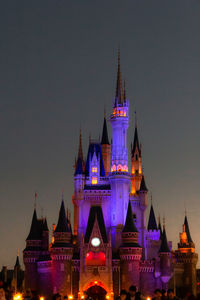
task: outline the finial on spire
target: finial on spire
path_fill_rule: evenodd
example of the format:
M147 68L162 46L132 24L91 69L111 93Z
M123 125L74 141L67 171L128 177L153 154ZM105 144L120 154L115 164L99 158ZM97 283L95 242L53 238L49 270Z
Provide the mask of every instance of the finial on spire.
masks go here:
M19 248L17 248L17 255L19 258Z
M135 113L135 128L137 128L137 114L136 109L134 113Z
M104 117L106 120L106 105L104 103Z
M165 228L165 215L163 215L163 228Z
M78 158L81 158L83 161L83 157L82 144L82 136L81 127L80 129L79 144Z
M152 205L152 191L151 193L151 207Z
M62 191L61 198L63 202L64 200L64 189L62 189Z
M36 209L36 203L37 197L37 193L35 191L35 195L34 206L35 211Z
M122 85L121 76L120 61L120 49L118 49L118 65L117 78L116 93L115 101L115 105L120 104L122 104L123 96Z

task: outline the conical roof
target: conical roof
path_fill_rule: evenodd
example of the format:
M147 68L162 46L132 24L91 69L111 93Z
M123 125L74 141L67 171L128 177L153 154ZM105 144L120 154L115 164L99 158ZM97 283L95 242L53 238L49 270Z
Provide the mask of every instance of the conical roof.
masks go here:
M140 147L138 135L137 124L135 127L134 139L132 151L132 156L134 156L136 149L137 148L139 152L140 155Z
M15 266L15 268L20 266L19 259L19 255L17 255Z
M155 216L153 206L151 205L149 217L148 224L148 228L147 226L148 231L151 230L158 230L158 229Z
M159 253L170 253L170 250L168 245L167 238L166 234L165 227L163 227L163 232L162 236L161 245L159 251Z
M69 229L68 224L65 211L64 203L63 199L62 201L59 214L58 222L56 227L55 232L70 232L70 227Z
M123 229L123 232L138 232L138 231L134 223L132 210L131 205L130 199L129 201L127 213L125 225Z
M147 187L145 182L144 175L142 175L142 178L140 186L140 191L148 191Z
M110 145L108 137L107 124L105 116L104 119L103 129L101 143L103 145Z
M49 231L46 218L45 217L43 224L43 231Z
M184 224L185 226L185 231L187 235L187 238L189 243L193 242L190 234L189 226L187 218L187 216L185 216Z
M31 226L29 234L27 238L27 240L40 240L41 236L41 233L38 226L38 223L36 211L34 208L34 212L33 214Z

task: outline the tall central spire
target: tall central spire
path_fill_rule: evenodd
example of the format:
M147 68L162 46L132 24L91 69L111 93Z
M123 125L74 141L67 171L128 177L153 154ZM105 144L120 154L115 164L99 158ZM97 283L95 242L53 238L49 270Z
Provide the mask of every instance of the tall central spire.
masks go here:
M118 64L117 79L116 89L115 102L115 106L117 106L117 104L121 104L122 106L123 100L123 93L122 84L121 75L120 60L120 48L118 51Z
M81 158L79 159L83 160L83 156L82 145L82 134L80 129L79 145L78 158Z

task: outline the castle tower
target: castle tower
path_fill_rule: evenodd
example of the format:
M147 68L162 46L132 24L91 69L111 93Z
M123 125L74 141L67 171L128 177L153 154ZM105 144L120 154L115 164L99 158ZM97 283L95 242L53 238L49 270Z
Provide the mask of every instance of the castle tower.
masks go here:
M145 237L146 225L145 212L147 207L148 201L148 190L145 181L144 175L142 175L141 183L140 184L140 188L137 194L138 194L139 198L139 206L140 207L136 208L138 212L137 215L137 227L139 231L140 235L139 236L139 242L142 247L143 251L143 259L145 256L145 250L144 252L145 244Z
M197 289L196 282L196 266L198 258L198 254L196 253L195 252L195 245L193 241L192 240L189 227L187 216L185 216L185 218L182 231L180 234L180 241L178 244L178 250L175 251L175 257L176 261L174 273L176 285L176 289L178 293L181 285L185 288L182 290L184 294L189 293L196 295L196 287ZM182 269L182 274L180 271L181 267ZM178 295L181 296L183 295Z
M141 146L139 143L138 132L137 125L137 121L135 118L135 130L134 137L133 146L131 150L131 194L135 195L135 194L140 188L140 186L142 178L142 163Z
M26 247L23 252L23 257L25 268L25 287L34 290L38 290L37 261L40 255L40 253L42 245L42 235L38 221L36 211L36 209L34 209L30 231L28 236L26 240Z
M103 131L102 134L101 144L103 160L105 172L105 175L108 176L109 171L110 173L110 168L111 152L111 148L108 137L107 126L106 118L104 117Z
M123 225L125 221L127 208L128 208L129 195L130 175L128 172L128 163L127 140L127 131L129 124L129 104L126 98L126 94L123 95L121 78L120 63L120 53L118 56L118 67L117 80L116 93L115 98L113 104L113 110L110 119L111 124L113 132L112 148L111 163L111 173L109 177L110 181L112 194L111 195L111 224L112 230L111 232L113 245L116 246L116 235L115 237L116 230L122 230Z
M59 292L62 296L72 294L72 258L73 254L72 235L71 230L69 226L69 223L66 217L64 203L63 198L62 201L57 225L54 232L54 242L51 249L52 267L53 293L57 293Z
M157 257L157 255L160 245L160 230L158 229L154 211L153 206L153 204L151 204L150 211L147 228L146 237L146 258L148 259L152 259Z
M165 225L163 225L163 232L162 236L161 245L159 251L160 263L160 267L162 286L163 288L167 289L169 280L170 280L172 274L171 257L171 251L170 251L168 243L165 229Z
M84 164L82 146L82 136L80 131L79 148L78 153L78 157L75 165L74 182L74 194L72 198L72 199L74 206L74 235L77 236L78 232L79 219L79 215L80 211L79 212L80 206L84 198L84 193L83 193L85 177L84 172Z
M50 256L49 247L49 231L46 218L38 220L39 226L41 227L42 237L42 242L40 255L37 261L37 267L39 282L38 287L42 295L49 296L52 294L52 260Z
M133 220L133 215L130 201L129 201L126 219L125 225L122 232L122 244L120 248L121 270L121 288L124 289L128 290L130 286L134 284L138 287L139 287L140 281L140 270L139 272L140 261L142 254L142 249L138 243L138 232Z

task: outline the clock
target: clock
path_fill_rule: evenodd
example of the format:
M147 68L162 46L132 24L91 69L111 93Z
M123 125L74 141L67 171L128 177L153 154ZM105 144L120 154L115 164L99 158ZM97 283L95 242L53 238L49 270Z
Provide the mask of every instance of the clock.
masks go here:
M92 246L97 247L101 244L99 243L101 243L99 238L97 237L93 237L95 238L92 238L91 242Z

